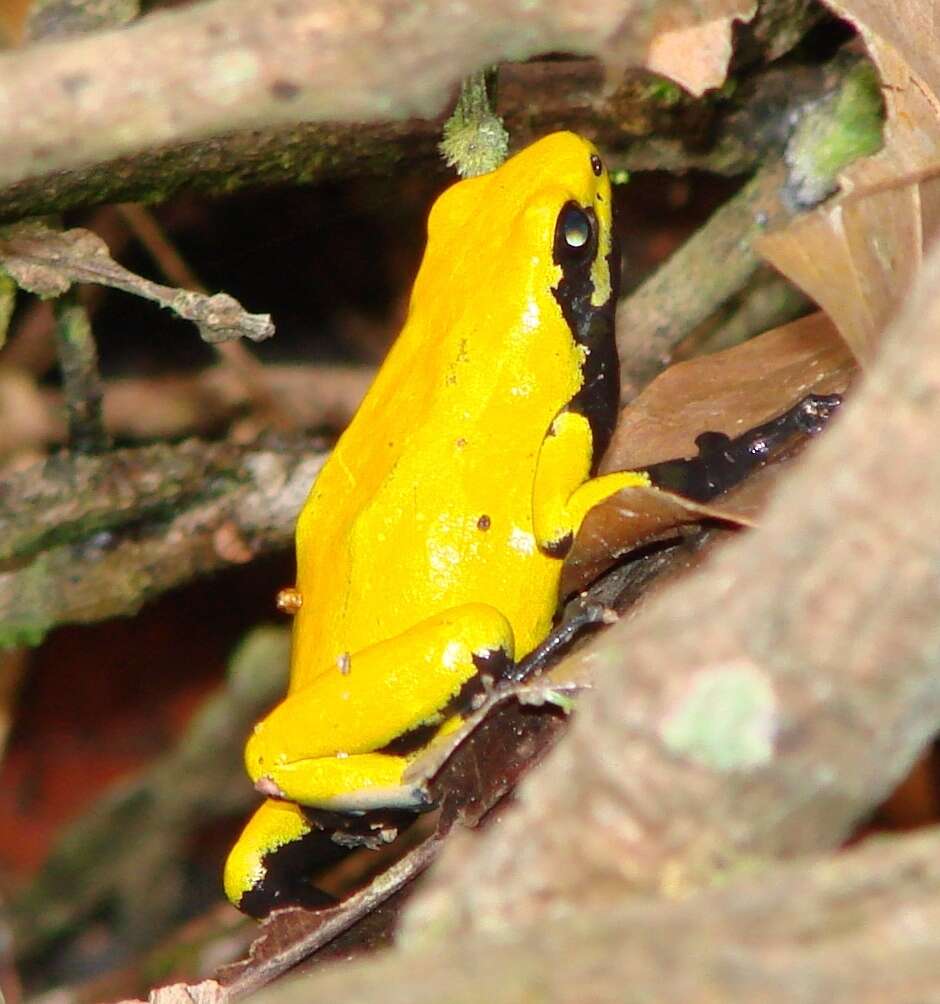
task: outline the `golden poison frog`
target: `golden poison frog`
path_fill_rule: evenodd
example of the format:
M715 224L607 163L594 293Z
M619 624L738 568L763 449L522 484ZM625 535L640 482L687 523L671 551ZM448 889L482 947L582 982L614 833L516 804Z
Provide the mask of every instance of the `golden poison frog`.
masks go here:
M539 140L489 174L458 182L441 194L430 212L426 250L413 288L407 320L367 396L313 486L296 526L297 584L289 599L295 611L289 693L255 728L246 746L246 767L258 790L267 795L230 853L223 880L229 900L252 915L304 899L313 889L297 874L304 840L315 828L302 807L348 814L377 809L426 809L426 794L404 778L407 765L432 742L456 728L482 678L497 679L536 647L551 629L564 557L588 509L623 487L650 483L646 472L592 475L614 429L620 379L613 329L619 266L611 228L611 183L601 158L589 142L566 131Z
M403 782L404 769L429 742L458 726L468 691L484 671L493 678L531 651L548 633L555 612L562 561L587 510L624 486L649 483L646 475L629 471L591 478L614 427L620 388L613 326L618 268L611 227L611 183L594 145L567 131L537 141L489 174L457 182L440 196L430 212L426 250L413 288L407 320L364 401L313 485L296 527L297 591L288 695L253 731L246 748L247 773L268 798L251 819L229 856L223 881L231 902L256 915L296 898L297 889L283 891L283 862L312 829L300 806L357 813L379 807L426 809L423 792Z

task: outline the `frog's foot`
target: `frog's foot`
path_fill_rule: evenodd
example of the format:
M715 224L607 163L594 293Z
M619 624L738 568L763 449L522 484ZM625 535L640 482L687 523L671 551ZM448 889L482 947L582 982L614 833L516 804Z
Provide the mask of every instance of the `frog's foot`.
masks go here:
M382 807L418 809L427 808L424 791L402 783L402 775L409 762L436 737L443 723L472 706L474 694L513 659L513 636L508 620L493 607L484 604L468 604L436 614L393 638L337 659L336 665L290 695L256 726L246 748L246 768L263 794L333 811L362 811Z
M402 784L402 774L410 761L408 757L376 752L350 755L338 754L326 757L300 759L272 766L255 783L256 789L267 796L338 812L363 812L381 808L395 808L419 811L430 807L428 795L421 787Z
M322 835L304 816L296 805L284 802L268 800L255 812L228 856L224 874L225 893L234 905L251 916L262 917L276 907L298 905L313 908L330 905L333 899L305 880L309 863L316 855L316 844L323 840Z

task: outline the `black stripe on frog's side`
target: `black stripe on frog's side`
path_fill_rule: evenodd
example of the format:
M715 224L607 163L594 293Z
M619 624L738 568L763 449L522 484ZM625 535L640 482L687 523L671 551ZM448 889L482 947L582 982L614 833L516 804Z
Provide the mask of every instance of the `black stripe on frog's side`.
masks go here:
M566 210L578 204L570 201L561 210L556 228L553 249L553 260L562 268L562 279L552 291L576 342L587 350L582 367L582 386L567 406L567 410L583 415L588 421L592 434L592 474L596 473L597 466L612 436L618 415L620 390L620 370L615 338L615 314L619 288L620 266L619 247L611 233L611 248L605 260L610 276L610 297L598 307L590 302L594 289L591 270L598 252L598 225L593 207L579 207L591 221L591 239L585 247L573 249L566 242L564 220Z
M406 757L426 747L438 730L441 724L439 720L423 724L410 729L397 737L375 752L388 755Z
M289 906L300 906L310 909L324 908L332 905L337 901L333 897L314 886L306 879L315 864L322 859L324 839L321 832L312 830L300 838L278 847L263 855L262 861L265 871L262 880L243 894L237 905L240 911L260 920L274 909Z

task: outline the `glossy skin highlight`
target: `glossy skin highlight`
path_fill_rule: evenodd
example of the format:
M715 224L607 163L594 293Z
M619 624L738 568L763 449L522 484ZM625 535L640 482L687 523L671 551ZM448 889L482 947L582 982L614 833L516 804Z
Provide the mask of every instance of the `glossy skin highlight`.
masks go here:
M355 417L314 484L297 524L297 588L303 600L295 619L289 692L284 701L257 725L246 749L246 768L259 789L270 795L239 840L226 866L225 891L238 906L264 885L267 861L307 833L296 805L353 813L379 807L424 808L423 795L403 781L403 771L437 731L453 728L462 688L471 684L481 668L521 659L547 635L555 612L563 555L589 507L627 485L648 483L645 475L629 472L590 479L617 402L612 320L616 276L612 274L610 181L593 145L571 133L555 133L527 148L490 174L459 182L440 195L429 216L427 249L415 282L405 325ZM427 733L427 739L405 753L384 750L392 743Z

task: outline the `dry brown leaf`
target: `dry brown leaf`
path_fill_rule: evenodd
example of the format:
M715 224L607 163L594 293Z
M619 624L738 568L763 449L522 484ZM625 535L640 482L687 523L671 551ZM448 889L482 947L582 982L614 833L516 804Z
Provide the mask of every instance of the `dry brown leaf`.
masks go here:
M735 20L751 21L758 5L752 0L722 4L723 9L712 13L712 18L690 26L685 25L659 31L650 41L645 61L645 68L673 79L694 95L699 96L707 89L719 87L724 83L732 49L732 25Z
M799 219L779 233L766 235L758 244L760 253L811 296L829 313L859 359L869 360L885 323L894 313L920 269L926 248L937 233L940 203L940 149L940 29L935 0L908 0L898 5L881 0L827 0L837 13L857 26L880 73L886 111L883 151L854 163L840 177L845 196Z
M179 983L157 988L148 995L147 1004L221 1004L228 996L225 990L215 980L207 980L191 985ZM139 1000L125 1000L119 1004L145 1004Z
M119 289L153 301L172 310L181 317L196 324L203 339L211 343L223 342L243 337L259 342L275 333L269 314L248 314L234 298L223 292L210 296L197 292L164 286L130 272L112 259L104 242L95 233L79 228L59 232L33 221L6 228L0 234L0 265L21 287L42 297L58 296L66 292L74 282L94 283Z
M751 520L728 509L696 503L657 488L634 487L622 490L591 511L582 524L577 540L566 561L560 587L560 595L565 598L589 583L624 555L656 541L675 537L681 527L709 520L718 520L741 526L753 525Z
M843 390L856 367L828 317L817 313L767 332L737 347L675 365L666 370L622 412L613 439L601 465L601 472L642 468L662 461L696 454L695 437L704 431L718 431L734 437L785 410L806 394L827 394Z
M623 410L612 444L602 463L602 471L640 469L669 459L696 456L696 439L703 431L723 433L733 438L783 413L809 394L844 393L856 368L851 355L826 316L818 313L768 332L732 349L671 366ZM587 516L566 563L562 581L562 596L584 587L622 555L654 541L675 535L682 525L716 519L740 525L750 524L759 506L745 495L729 496L704 507L659 490L636 488L622 491L594 508Z

